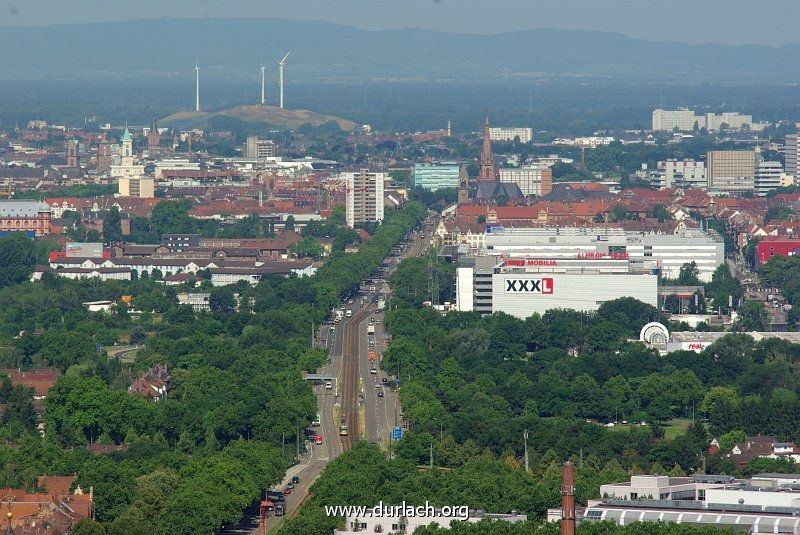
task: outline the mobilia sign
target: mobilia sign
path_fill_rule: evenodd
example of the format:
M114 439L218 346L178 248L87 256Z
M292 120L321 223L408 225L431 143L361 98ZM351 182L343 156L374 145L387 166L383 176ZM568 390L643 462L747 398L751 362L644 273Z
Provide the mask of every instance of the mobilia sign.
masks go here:
M504 267L514 267L537 266L557 266L558 264L556 260L528 259L504 259Z
M553 294L553 278L529 278L525 279L505 279L505 293L549 294Z

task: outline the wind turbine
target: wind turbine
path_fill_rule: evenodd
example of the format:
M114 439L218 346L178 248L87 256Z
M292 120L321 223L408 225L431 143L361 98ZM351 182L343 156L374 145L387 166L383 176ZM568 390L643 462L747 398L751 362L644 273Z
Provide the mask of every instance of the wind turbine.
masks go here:
M284 68L286 64L287 59L291 53L289 50L280 62L273 60L279 65L279 89L280 93L279 102L280 108L284 108Z
M196 63L195 69L196 79L196 98L195 111L198 112L200 111L200 92L199 73L200 69L198 64Z
M266 103L265 92L265 66L262 64L260 68L260 74L261 96L261 105L264 105Z

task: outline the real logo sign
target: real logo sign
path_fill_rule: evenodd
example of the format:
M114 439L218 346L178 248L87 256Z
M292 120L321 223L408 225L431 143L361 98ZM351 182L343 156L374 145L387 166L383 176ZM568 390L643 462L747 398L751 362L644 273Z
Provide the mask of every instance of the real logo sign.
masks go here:
M553 294L553 278L543 278L533 279L529 278L527 279L506 279L505 293L517 293L540 294Z

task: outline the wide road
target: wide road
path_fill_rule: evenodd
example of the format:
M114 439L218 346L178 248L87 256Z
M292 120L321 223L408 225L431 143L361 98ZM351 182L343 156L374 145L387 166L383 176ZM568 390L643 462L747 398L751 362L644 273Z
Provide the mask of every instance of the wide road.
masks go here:
M300 463L290 468L276 490L282 490L295 475L301 480L286 498L286 516L290 517L296 514L310 487L329 462L335 459L361 438L386 446L390 445L391 429L399 423L401 413L396 389L383 386L382 380L391 378L380 370L379 362L369 362L369 352L375 350L380 360L389 342L384 336L383 315L370 300L375 294L388 297L388 283L378 283L374 293L368 290L343 303L342 309L351 311L352 318L343 317L338 325L321 325L317 340L329 353L329 362L316 372L332 378L330 390L324 383L313 387L316 395L321 425L314 431L322 437L322 444L317 445L310 441L304 442L307 451ZM429 246L437 221L428 218L425 232L416 234L411 241L404 243L400 254L387 259L386 281L402 259L422 255ZM223 531L223 534L258 533L258 513L250 511L239 527ZM285 517L267 517L266 526L267 534L275 529ZM339 436L339 417L345 415L348 426L348 436ZM374 346L370 347L367 330L371 317L375 327ZM374 365L377 373L369 373ZM379 391L384 393L383 397L378 396Z

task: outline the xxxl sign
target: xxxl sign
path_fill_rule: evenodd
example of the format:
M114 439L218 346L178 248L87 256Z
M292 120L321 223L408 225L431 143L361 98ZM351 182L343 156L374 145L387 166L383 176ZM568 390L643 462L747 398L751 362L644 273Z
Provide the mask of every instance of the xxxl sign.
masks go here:
M539 278L537 279L506 279L505 293L523 293L546 294L553 294L553 278Z

